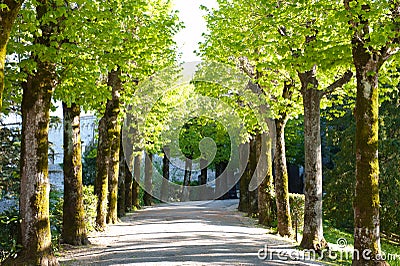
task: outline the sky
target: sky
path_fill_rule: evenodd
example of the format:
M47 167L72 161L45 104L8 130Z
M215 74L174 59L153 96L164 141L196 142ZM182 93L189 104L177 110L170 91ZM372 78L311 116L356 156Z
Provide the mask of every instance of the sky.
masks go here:
M199 8L201 4L211 9L217 7L216 0L173 0L173 8L179 11L178 16L185 26L175 37L175 41L177 42L178 50L182 54L181 61L186 62L199 61L202 59L196 55L193 51L198 49L198 43L203 40L202 33L206 31L206 23L203 17L207 13Z

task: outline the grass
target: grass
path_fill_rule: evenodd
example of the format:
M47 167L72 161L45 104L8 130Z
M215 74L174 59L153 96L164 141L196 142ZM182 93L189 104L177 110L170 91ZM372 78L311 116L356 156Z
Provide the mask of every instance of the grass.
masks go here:
M328 221L324 221L324 234L325 238L328 243L337 244L338 239L345 239L349 248L353 247L354 242L352 233L339 229L332 227ZM383 253L386 254L397 255L397 258L394 260L388 260L387 262L392 266L400 266L400 243L396 242L386 239L382 239L381 244ZM326 258L326 262L328 262L333 265L351 265L351 253L348 259L345 255L341 256L337 252L338 256L338 260L331 260L328 258ZM340 256L342 258L340 261Z

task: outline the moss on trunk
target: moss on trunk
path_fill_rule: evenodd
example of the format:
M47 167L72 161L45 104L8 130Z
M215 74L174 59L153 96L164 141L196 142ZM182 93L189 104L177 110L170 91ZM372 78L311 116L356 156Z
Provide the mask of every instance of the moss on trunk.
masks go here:
M361 255L364 251L369 250L369 258L375 258L379 256L381 252L380 241L380 228L379 209L380 205L379 192L378 133L378 113L379 109L378 96L378 75L379 69L384 62L381 56L378 52L370 53L359 40L353 40L353 58L356 69L357 88L356 108L354 113L356 122L356 188L354 202L354 247L357 252L354 253L353 265L388 265L386 262L367 258Z
M108 198L108 204L107 223L114 224L118 222L118 204L117 206L118 198L118 189L119 167L120 140L120 126L117 121L117 117L114 118L112 123L115 128L109 129L109 135L111 144L110 151L110 159L108 167L108 193L109 191Z
M273 183L272 164L272 139L269 133L265 133L256 135L258 157L257 176L258 180L262 179L262 180L258 188L258 201L259 223L263 225L269 226L273 226L273 222L275 221L276 215L275 195Z
M99 137L98 142L98 146L96 162L96 169L95 190L95 194L97 198L97 205L96 226L96 230L100 231L104 231L106 227L107 206L108 202L107 194L108 194L108 170L110 147L107 137L106 117L104 116L99 120L98 133Z
M2 109L2 96L4 89L4 72L6 56L6 52L7 46L13 25L23 2L23 1L4 0L2 3L7 5L7 8L0 9L0 67L0 113Z
M121 72L118 68L108 73L108 85L112 90L112 98L107 100L105 112L99 123L99 136L98 153L96 163L96 167L97 171L95 185L95 193L98 199L97 206L97 211L96 224L97 230L104 230L106 226L106 223L116 223L118 218L117 215L117 206L118 180L119 160L120 138L121 127L119 122L120 104L120 96L122 88L122 83L120 78Z
M37 70L33 73L27 75L27 80L22 84L23 92L21 109L22 113L22 130L21 153L20 164L21 172L20 214L22 219L21 224L21 239L22 249L16 260L10 260L4 265L59 265L55 257L54 257L51 245L51 236L49 214L49 195L50 187L48 175L48 142L49 116L52 95L55 84L55 64L48 61L42 60L38 55L32 55L32 59L36 62ZM35 44L40 44L44 46L50 46L50 39L57 28L53 25L40 25L43 31L42 36L36 37L33 42ZM49 4L45 2L36 7L38 21L49 12ZM11 1L5 3L13 3Z
M276 131L276 151L274 160L275 172L275 180L276 202L277 207L278 229L278 233L283 236L293 237L292 223L290 213L289 199L288 182L288 175L286 163L285 149L284 130L287 121L284 117L279 119L275 119Z
M63 215L63 221L62 238L65 243L72 245L85 245L89 243L86 232L85 221L85 216L83 203L82 172L81 147L80 124L80 106L73 103L69 108L64 102L63 104L64 146L64 157L63 161L64 177L64 192Z

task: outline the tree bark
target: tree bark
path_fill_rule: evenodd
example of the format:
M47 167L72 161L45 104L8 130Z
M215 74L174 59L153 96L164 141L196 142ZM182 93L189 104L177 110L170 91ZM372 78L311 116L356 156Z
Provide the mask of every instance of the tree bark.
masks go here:
M353 59L356 70L357 86L357 92L356 105L354 113L356 122L356 188L354 201L353 205L354 209L354 245L355 251L353 261L353 265L389 265L384 261L372 259L379 257L381 252L380 241L380 227L379 208L380 204L379 191L379 174L378 151L378 112L379 108L378 97L378 76L379 70L384 61L379 52L370 53L356 37L353 41ZM370 259L365 258L362 254L368 250Z
M257 155L258 161L258 165L256 170L258 179L263 179L258 188L258 201L259 223L268 226L272 226L276 216L276 208L274 202L274 197L275 195L273 183L272 164L272 139L270 133L265 133L256 135L257 146L257 150L259 154ZM263 174L266 173L266 176Z
M118 181L119 159L120 133L121 128L119 124L118 118L120 111L120 94L122 89L122 85L120 77L121 71L118 69L108 73L108 85L112 90L112 96L111 100L107 100L105 112L99 123L99 136L98 153L96 163L97 171L95 185L95 193L98 199L97 206L97 211L96 224L97 230L103 231L106 226L106 222L111 223L117 222L117 201ZM107 209L107 200L109 205Z
M108 196L109 200L108 204L107 223L114 224L118 222L118 211L117 207L118 195L118 187L119 165L120 142L121 128L118 117L120 113L120 94L122 90L122 83L120 78L121 72L118 68L117 70L112 70L108 75L108 86L112 88L112 99L107 101L106 109L107 125L107 132L108 142L110 145L110 156L107 173L108 173L108 188L109 192Z
M191 178L192 164L192 160L187 158L186 157L185 164L185 169L184 178L182 186L182 192L181 201L189 201L190 199L190 186Z
M126 168L126 163L123 150L122 147L122 138L120 138L120 148L121 146L119 153L119 164L118 185L118 204L117 202L118 208L118 217L122 217L125 216L126 212L126 204L125 206L126 200L126 193L125 195L126 189L126 184L125 186L126 178L126 171L125 166Z
M226 168L227 164L224 162L220 162L216 164L216 194L221 196L218 197L219 200L223 200L227 198L228 185L227 180L227 173Z
M140 187L139 183L141 174L141 166L142 156L140 155L136 155L134 159L134 177L132 185L132 202L134 210L137 210L141 208L140 203Z
M110 157L108 173L109 184L108 188L109 192L108 197L109 198L108 203L107 224L114 224L118 222L118 208L117 204L118 200L118 190L119 168L119 164L120 142L120 127L117 121L117 116L112 123L117 128L109 129L109 134L111 135L112 139L110 139L111 145L110 153Z
M20 205L22 245L22 250L16 259L11 259L3 264L5 265L58 265L57 260L53 254L51 243L51 236L49 214L49 195L50 187L48 173L48 144L49 114L53 90L55 86L55 64L48 61L42 61L38 55L32 55L32 59L36 62L37 66L36 72L28 74L26 82L22 83L23 92L21 109L22 113L22 133L20 167L21 182ZM35 38L34 44L40 44L47 47L50 47L50 39L57 28L53 25L41 25L43 32L42 36ZM44 2L36 7L36 14L38 21L48 13L49 7L48 3ZM11 1L6 3L10 5Z
M153 154L149 153L150 154L146 154L145 161L145 171L144 176L145 174L145 179L144 186L145 184L145 189L143 197L144 205L146 206L150 206L153 204L152 189L152 171L153 173L152 164Z
M132 210L133 206L133 180L132 173L129 169L128 163L125 159L124 164L126 165L124 166L125 176L125 212L129 212Z
M104 231L106 227L107 206L108 202L108 167L110 155L110 146L108 142L107 135L106 117L104 116L99 120L98 133L99 134L98 147L96 161L96 166L95 193L97 200L96 230L100 231Z
M5 77L4 75L5 63L7 51L6 52L8 42L9 40L13 25L23 2L23 1L4 0L2 3L7 5L7 8L0 9L0 68L0 114L2 109L2 97L4 89L4 81Z
M200 184L202 187L201 192L202 190L200 197L201 200L206 200L207 198L207 186L206 188L207 180L207 173L208 167L207 169L208 161L202 158L200 160L201 175L200 178Z
M63 217L62 238L65 243L76 246L89 244L87 236L85 224L85 216L83 202L82 165L81 152L80 118L80 106L74 103L73 102L69 108L66 103L63 103L64 145L64 156L63 160L64 180L64 190Z
M169 190L169 164L170 148L166 146L164 148L163 166L162 170L163 176L162 185L160 195L161 201L165 202L166 201L168 200Z
M287 120L286 118L275 119L276 133L276 151L274 160L275 172L275 180L276 202L277 207L278 227L278 233L283 236L293 237L292 223L290 213L289 197L288 186L288 175L286 163L285 148L284 130Z
M238 210L242 212L247 212L249 209L249 185L251 178L251 174L249 177L249 171L247 171L247 170L249 163L249 158L245 158L245 155L248 154L249 150L249 145L247 144L240 144L239 148L240 162L240 172L243 173L239 180L240 194Z
M302 86L301 91L303 100L304 112L304 138L305 160L305 200L304 221L303 236L300 246L305 249L313 249L319 251L323 250L327 245L323 235L322 199L322 163L321 146L320 123L320 102L323 95L322 91L318 89L318 81L316 77L316 66L312 70L299 74Z
M248 169L245 171L248 171L248 176L250 181L249 184L250 184L252 178L255 173L257 166L258 159L257 156L258 153L257 148L257 143L256 136L255 134L250 141L250 149L249 160ZM258 214L258 191L259 190L255 189L251 191L249 191L249 204L248 215L250 216Z

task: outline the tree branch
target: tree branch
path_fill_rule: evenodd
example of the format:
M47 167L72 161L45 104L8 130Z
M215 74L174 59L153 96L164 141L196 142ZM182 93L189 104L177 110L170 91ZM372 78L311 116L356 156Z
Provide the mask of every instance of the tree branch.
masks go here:
M327 87L325 91L324 90L323 95L326 95L331 93L337 88L341 87L350 81L353 75L352 71L349 70L345 72L342 77L337 80Z

